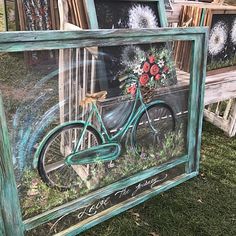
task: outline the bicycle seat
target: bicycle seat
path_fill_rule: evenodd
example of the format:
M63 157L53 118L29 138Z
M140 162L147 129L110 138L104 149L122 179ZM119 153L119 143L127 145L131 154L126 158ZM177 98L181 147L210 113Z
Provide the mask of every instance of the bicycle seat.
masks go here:
M84 106L93 102L96 102L98 100L102 100L106 98L107 92L108 91L100 91L100 92L89 94L88 92L85 97L80 103L81 106Z
M108 130L117 129L121 128L125 123L130 115L133 107L133 104L130 102L127 102L119 104L116 107L104 113L102 117L105 125Z

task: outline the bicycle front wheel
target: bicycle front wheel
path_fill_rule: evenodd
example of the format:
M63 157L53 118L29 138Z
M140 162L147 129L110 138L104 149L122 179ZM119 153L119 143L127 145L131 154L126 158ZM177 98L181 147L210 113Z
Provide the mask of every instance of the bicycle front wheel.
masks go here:
M133 145L137 153L143 155L148 155L151 153L155 153L161 150L163 146L168 139L168 137L175 129L175 116L173 111L170 106L164 103L160 103L158 104L154 104L149 107L142 113L137 121L134 126L132 133L132 139Z
M78 169L77 166L68 166L65 162L65 158L74 151L76 145L80 139L81 136L84 129L84 124L77 123L75 124L69 124L58 129L48 137L47 141L44 144L39 155L38 166L38 170L42 180L52 187L56 187L62 190L66 190L71 188L77 186L77 187L83 185L83 181L78 173ZM102 140L100 136L96 130L92 127L88 126L85 131L82 142L78 150L88 149L87 148L101 144L102 144ZM86 179L86 175L90 176L89 175L89 169L86 174L86 167L85 165L83 175Z

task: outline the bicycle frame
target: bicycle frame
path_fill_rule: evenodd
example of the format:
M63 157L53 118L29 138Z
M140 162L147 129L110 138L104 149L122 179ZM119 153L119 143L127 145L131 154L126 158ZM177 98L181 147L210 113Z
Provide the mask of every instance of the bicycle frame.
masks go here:
M101 126L102 133L104 137L105 136L106 143L115 142L120 139L122 139L127 132L131 125L135 123L135 122L140 116L144 111L147 111L147 109L150 105L163 103L164 102L160 100L152 102L148 104L144 104L143 100L139 85L137 85L137 88L135 96L135 100L132 109L131 113L127 121L124 125L114 136L110 135L109 134L105 126L102 118L98 109L96 105L96 103L92 103L92 107L88 117L84 123L85 125L81 135L80 139L76 145L74 152L78 152L81 144L83 140L83 137L88 126L92 124L91 120L94 114L98 120L98 121ZM140 106L136 112L135 109L137 106L138 101L142 102ZM150 122L148 123L150 124L152 129L155 130L152 126ZM149 117L147 113L147 115L149 121Z

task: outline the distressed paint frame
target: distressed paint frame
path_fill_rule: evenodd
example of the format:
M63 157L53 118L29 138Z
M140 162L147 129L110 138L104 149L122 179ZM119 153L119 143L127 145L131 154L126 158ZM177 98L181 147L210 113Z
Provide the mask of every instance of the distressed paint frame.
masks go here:
M9 32L0 34L0 52L15 52L33 50L43 50L73 48L95 46L103 46L118 45L130 43L141 43L164 42L180 40L188 41L192 41L193 45L192 50L192 59L188 117L189 121L187 137L187 155L157 167L148 169L123 180L116 182L88 195L67 203L29 219L23 221L21 215L19 202L13 170L11 148L3 108L3 104L0 99L0 146L2 149L0 161L0 183L1 189L0 193L1 211L1 216L7 213L8 217L3 217L0 221L0 230L8 235L24 235L25 230L29 230L49 221L70 213L80 208L81 204L91 204L97 199L108 195L114 191L114 189L120 190L130 185L141 181L179 165L185 163L186 169L186 173L181 175L170 181L165 182L159 186L141 193L134 198L113 206L99 213L93 217L87 219L59 233L58 235L75 235L122 212L139 204L146 200L187 180L197 175L199 171L199 166L201 139L203 111L204 105L204 90L206 71L206 62L208 33L207 28L164 28L156 30L128 30L124 29L114 30L100 30L70 31L66 32L62 31L56 31L48 32L44 31L38 32ZM14 221L14 227L11 226Z
M99 28L97 18L94 0L83 0L85 8L87 19L88 24L90 29L97 29ZM157 8L159 16L160 22L160 26L162 27L166 27L168 26L166 13L165 9L164 0L120 0L118 1L129 2L133 2L131 1L140 2L157 2Z

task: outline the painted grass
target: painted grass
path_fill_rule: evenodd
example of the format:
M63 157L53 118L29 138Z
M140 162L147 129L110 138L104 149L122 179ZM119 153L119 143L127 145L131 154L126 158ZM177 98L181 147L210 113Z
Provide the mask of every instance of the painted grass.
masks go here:
M204 126L202 152L201 169L200 176L154 198L147 202L121 215L95 227L81 235L86 236L95 236L122 235L136 236L140 235L167 236L174 236L178 235L183 236L208 236L217 235L232 236L236 235L236 138L228 138L219 130L206 122Z

